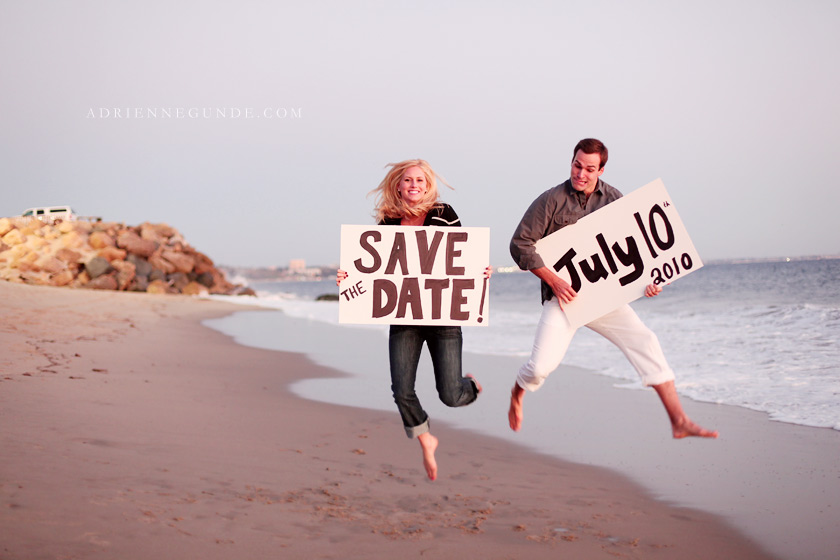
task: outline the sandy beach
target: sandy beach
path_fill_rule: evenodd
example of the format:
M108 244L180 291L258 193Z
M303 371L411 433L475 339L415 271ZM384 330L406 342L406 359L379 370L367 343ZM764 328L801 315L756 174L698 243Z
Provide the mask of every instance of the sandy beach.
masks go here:
M343 377L339 371L314 364L304 354L247 348L200 323L242 309L232 304L184 297L43 288L0 283L0 338L3 344L0 386L0 560L99 558L141 559L178 558L550 558L781 558L777 551L767 550L712 514L667 504L618 472L541 455L515 443L435 423L442 473L435 483L425 480L417 444L406 440L396 412L382 412L306 400L291 393L288 386L304 379ZM796 451L782 440L777 453ZM838 480L813 481L834 488ZM714 425L723 432L736 426Z

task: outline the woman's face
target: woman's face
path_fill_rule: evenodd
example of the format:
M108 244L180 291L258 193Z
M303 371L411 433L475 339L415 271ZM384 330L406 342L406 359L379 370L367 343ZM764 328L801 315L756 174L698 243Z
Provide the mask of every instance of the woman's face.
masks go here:
M429 187L427 183L425 174L420 167L414 166L407 169L403 174L397 189L402 199L408 206L413 207L420 203L424 198Z

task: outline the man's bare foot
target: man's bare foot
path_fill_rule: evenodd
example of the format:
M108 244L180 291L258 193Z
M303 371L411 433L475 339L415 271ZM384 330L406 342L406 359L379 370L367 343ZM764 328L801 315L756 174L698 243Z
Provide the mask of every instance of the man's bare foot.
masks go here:
M516 383L515 384L511 391L511 395L509 413L508 412L510 428L514 431L520 431L523 417L522 409L524 394L524 389Z
M482 387L477 380L474 375L473 375L469 373L464 377L470 378L475 385L478 393L479 395L482 391Z
M680 439L688 437L694 437L717 438L719 434L718 431L714 431L705 429L686 418L680 425L672 425L672 431L674 439Z
M430 433L426 432L417 437L422 449L424 467L430 480L434 481L437 476L437 466L435 458L435 451L438 445L438 439Z
M704 429L691 421L684 411L676 391L674 381L672 380L667 382L653 386L664 406L669 417L672 427L672 434L675 439L680 439L688 437L695 437L718 438L718 432Z

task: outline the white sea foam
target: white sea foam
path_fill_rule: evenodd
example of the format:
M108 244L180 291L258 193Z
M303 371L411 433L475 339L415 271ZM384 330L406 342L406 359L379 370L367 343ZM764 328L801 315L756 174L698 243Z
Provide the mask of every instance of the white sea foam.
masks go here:
M699 401L740 406L768 413L774 420L840 430L840 291L835 280L840 271L840 261L813 261L804 263L764 263L745 265L711 265L667 288L664 294L651 300L639 300L633 304L643 321L657 333L670 363L677 373L678 392ZM529 353L540 310L537 281L529 274L496 274L491 283L490 320L487 326L465 328L464 350L472 353L524 357ZM324 281L305 283L257 283L257 297L225 299L283 310L287 315L338 325L337 302L315 301L317 294L335 292L334 282ZM622 387L641 388L638 377L622 354L605 340L586 329L580 329L563 363L589 369L626 381ZM711 284L719 288L713 294L706 288ZM367 328L345 325L341 328Z

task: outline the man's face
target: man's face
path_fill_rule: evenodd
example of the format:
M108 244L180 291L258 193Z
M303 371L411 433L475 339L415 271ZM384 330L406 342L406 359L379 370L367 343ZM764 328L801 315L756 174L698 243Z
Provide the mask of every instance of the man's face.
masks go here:
M578 150L572 160L570 176L573 188L577 191L587 194L591 194L596 188L598 179L603 172L603 168L600 167L600 153L585 154L582 150Z

